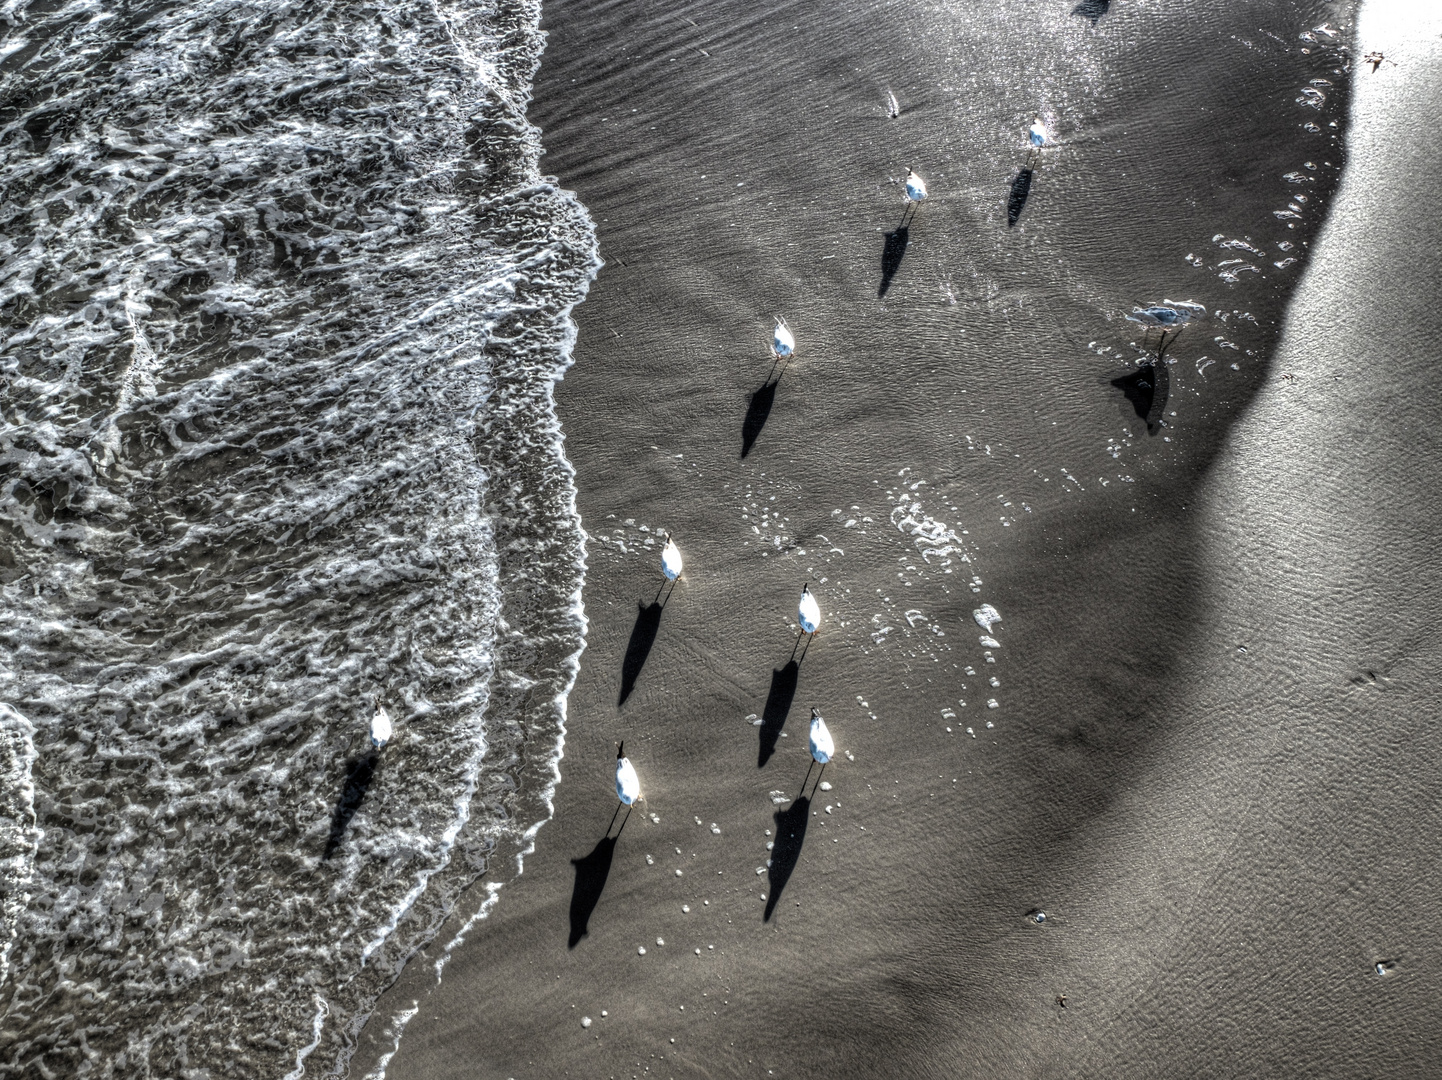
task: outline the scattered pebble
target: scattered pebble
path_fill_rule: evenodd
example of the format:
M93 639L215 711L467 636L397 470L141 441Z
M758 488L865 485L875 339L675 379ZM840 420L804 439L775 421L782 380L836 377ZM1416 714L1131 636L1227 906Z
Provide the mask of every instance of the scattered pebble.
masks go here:
M702 820L698 817L694 817L694 823L698 826L703 824Z
M683 876L683 871L679 869L675 870L675 874L678 878Z
M690 909L689 905L683 903L682 909L683 913L689 913Z
M649 854L645 855L646 865L654 865L654 861L653 857Z
M664 946L664 942L663 938L659 937L656 940L657 947Z
M592 1024L592 1019L589 1017L583 1017L581 1021L581 1025L584 1029L588 1029Z
M832 784L827 781L822 781L819 786L822 791L828 791L832 790Z
M717 823L712 822L710 826L710 830L712 834L716 835L720 835L721 831Z
M646 955L646 949L644 946L640 946L637 951L639 955L643 956Z
M653 824L660 824L660 820L658 815L653 812L648 815Z
M1002 621L1002 617L995 607L989 604L982 604L979 608L974 610L973 617L977 624L989 634L994 623Z
M600 1014L602 1018L604 1018L608 1016L608 1012L606 1010L602 1010Z
M846 751L845 754L846 758L850 761L855 761L854 755L850 751Z
M700 956L701 954L701 950L699 947L694 950L695 954L695 955Z

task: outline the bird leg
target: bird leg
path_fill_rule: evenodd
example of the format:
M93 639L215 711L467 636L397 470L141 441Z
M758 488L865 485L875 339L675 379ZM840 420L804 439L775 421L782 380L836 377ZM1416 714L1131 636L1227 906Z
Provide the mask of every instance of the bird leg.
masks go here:
M813 789L813 798L819 787L822 775L824 775L824 771L827 763L822 763L821 769L817 775L816 785Z
M609 836L611 828L614 826L617 816L619 815L619 811L622 804L618 799L618 804L615 811L613 813L613 817L608 825L605 835Z
M622 821L621 827L617 831L615 839L618 840L626 825L631 815L632 806L628 806L627 810L628 810L627 814Z
M816 763L815 763L814 757L808 767L808 771L803 781L798 798L804 797L806 785L810 778L811 772L814 768Z

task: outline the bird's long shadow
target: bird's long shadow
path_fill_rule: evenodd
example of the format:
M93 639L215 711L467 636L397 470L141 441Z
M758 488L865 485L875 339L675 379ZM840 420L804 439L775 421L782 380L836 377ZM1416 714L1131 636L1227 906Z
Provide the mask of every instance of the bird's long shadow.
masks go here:
M361 805L374 778L380 760L375 752L349 762L341 796L334 809L330 830L323 856L325 860L331 859L340 846L347 826Z
M1007 206L1008 226L1012 227L1016 225L1028 199L1031 188L1034 171L1030 168L1023 168L1012 182L1010 189Z
M1111 380L1111 385L1121 391L1126 400L1130 403L1137 416L1145 421L1149 435L1155 435L1161 426L1169 394L1169 373L1165 363L1151 362L1130 373Z
M1094 25L1109 11L1111 0L1083 0L1072 10L1072 14L1090 19Z
M619 833L617 837L606 836L584 857L571 860L576 872L569 912L570 928L568 940L568 948L574 949L581 939L588 934L589 919L598 904L608 878Z
M797 798L789 807L774 814L776 840L773 845L768 873L769 888L763 921L770 921L782 893L798 862L809 821L811 800L807 796Z
M878 291L878 297L884 297L889 289L893 278L899 269L907 249L909 238L909 224L903 223L890 233L886 234L882 255L882 276Z
M772 410L776 391L780 381L779 374L774 381L770 379L759 388L753 392L750 398L742 429L742 440L741 459L747 457L760 434Z
M623 705L632 692L641 671L648 657L658 633L660 620L665 606L658 593L658 598L647 606L638 602L638 610L622 665L620 690L617 705Z
M793 658L783 668L773 670L772 682L763 711L759 735L758 768L763 767L774 753L796 692L799 676L799 662Z

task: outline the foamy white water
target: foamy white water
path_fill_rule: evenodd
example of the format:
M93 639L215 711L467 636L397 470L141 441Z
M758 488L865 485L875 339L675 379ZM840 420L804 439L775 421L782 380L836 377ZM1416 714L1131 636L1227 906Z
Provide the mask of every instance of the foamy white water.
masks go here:
M458 894L499 858L507 875L546 815L584 623L579 599L585 552L550 391L570 360L572 309L598 266L586 210L538 172L539 142L524 113L539 52L538 5L312 6L215 1L101 13L87 5L9 5L0 63L0 299L4 313L0 445L0 765L5 781L0 817L0 1075L321 1075L341 1072L376 997L453 910ZM367 723L378 703L397 721L390 744L372 754Z

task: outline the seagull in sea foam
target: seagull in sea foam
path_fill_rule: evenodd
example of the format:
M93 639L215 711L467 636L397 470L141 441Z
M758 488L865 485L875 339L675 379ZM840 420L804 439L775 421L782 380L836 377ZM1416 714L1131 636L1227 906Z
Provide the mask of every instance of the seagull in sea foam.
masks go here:
M377 750L383 748L393 735L393 723L387 711L379 705L370 723L370 737L373 747Z

